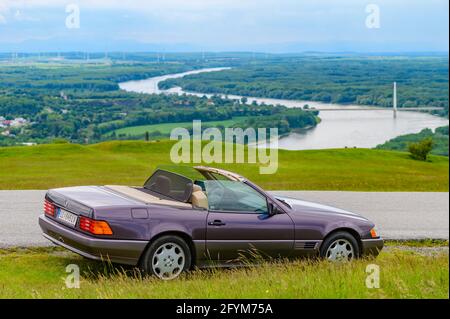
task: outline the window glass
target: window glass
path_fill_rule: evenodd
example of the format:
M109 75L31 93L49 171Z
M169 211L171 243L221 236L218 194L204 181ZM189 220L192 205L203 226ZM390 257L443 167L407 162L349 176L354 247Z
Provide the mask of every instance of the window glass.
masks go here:
M188 202L192 193L192 181L186 177L173 173L161 170L157 170L147 181L144 186L144 188L169 198L184 202Z
M210 210L250 213L259 213L261 214L268 213L267 202L265 197L249 186L244 183L236 181L225 180L215 181L209 180L204 182L205 186Z
M210 173L211 176L216 180L224 180L226 181L230 179L220 174L214 173Z

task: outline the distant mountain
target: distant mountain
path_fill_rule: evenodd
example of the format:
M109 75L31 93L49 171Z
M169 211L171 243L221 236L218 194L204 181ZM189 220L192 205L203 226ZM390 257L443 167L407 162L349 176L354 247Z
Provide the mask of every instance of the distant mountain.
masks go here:
M415 45L409 46L385 43L381 46L361 43L360 44L340 42L319 43L301 42L265 43L258 44L252 43L233 43L225 42L220 44L184 43L151 43L141 42L134 40L116 40L105 38L99 39L95 37L86 36L86 34L80 34L76 36L63 36L44 39L32 39L14 43L2 42L0 45L0 52L68 52L72 51L97 52L113 51L120 52L187 52L216 51L253 52L284 53L288 54L304 52L315 53L345 53L349 54L358 53L366 53L385 55L398 54L402 54L414 52L418 54L431 53L445 54L448 55L448 51L442 51L441 48L435 48L428 46L423 46L424 50Z

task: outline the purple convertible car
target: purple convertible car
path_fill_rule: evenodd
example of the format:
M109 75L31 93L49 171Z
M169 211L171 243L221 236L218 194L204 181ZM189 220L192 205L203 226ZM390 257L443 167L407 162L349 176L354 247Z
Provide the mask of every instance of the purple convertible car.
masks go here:
M172 279L193 267L221 266L239 264L243 256L257 252L260 256L293 258L303 256L317 256L333 261L348 260L366 255L377 255L383 246L383 241L376 232L373 223L359 215L336 208L289 198L273 196L238 174L219 169L199 166L193 168L180 166L177 170L158 168L141 188L115 185L72 187L49 190L45 197L44 214L39 217L39 223L45 237L54 243L88 258L138 266L146 273L155 275L162 279Z

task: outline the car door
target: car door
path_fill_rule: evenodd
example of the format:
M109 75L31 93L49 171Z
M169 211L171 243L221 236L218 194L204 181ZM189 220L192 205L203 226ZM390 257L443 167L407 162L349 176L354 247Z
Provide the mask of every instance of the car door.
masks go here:
M263 256L278 257L286 256L292 253L294 245L294 224L289 215L283 212L270 216L267 197L243 182L220 181L219 184L225 184L225 191L220 194L220 199L210 191L208 198L210 207L207 218L206 245L209 258L214 261L227 261L235 259L254 251Z

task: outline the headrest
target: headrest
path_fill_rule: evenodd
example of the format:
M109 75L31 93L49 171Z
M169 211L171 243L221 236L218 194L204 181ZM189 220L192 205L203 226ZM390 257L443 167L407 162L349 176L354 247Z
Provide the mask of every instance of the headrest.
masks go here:
M193 193L196 192L202 191L202 190L201 186L194 184L193 187L192 191Z

